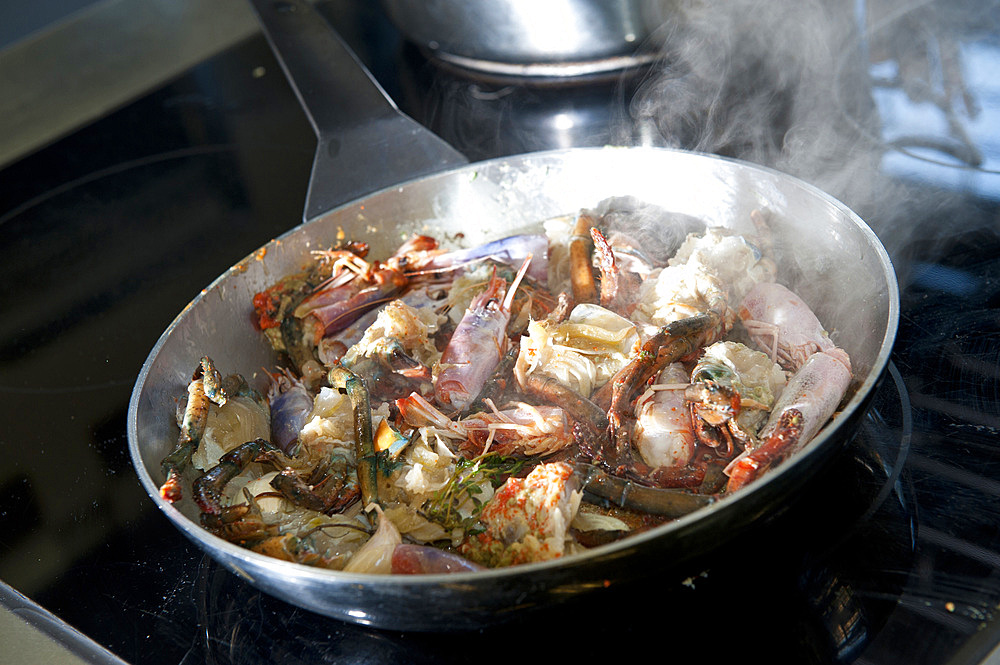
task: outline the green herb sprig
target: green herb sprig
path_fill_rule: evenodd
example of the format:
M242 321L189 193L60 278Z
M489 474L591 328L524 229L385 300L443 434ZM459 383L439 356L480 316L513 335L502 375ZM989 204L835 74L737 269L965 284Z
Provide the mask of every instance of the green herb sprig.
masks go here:
M447 529L462 528L468 531L474 529L485 503L480 497L483 491L482 484L484 480L488 480L494 488L498 488L511 475L518 473L524 465L525 460L497 454L488 454L472 459L458 458L455 471L447 484L438 491L435 496L424 504L421 511L424 517L441 525ZM470 500L474 506L469 516L463 516L458 509Z

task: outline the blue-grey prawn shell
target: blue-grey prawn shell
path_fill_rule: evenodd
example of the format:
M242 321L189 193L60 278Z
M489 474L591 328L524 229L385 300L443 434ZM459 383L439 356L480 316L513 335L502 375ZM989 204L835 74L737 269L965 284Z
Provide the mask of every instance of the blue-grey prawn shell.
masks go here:
M269 393L269 399L271 414L271 431L272 443L287 454L292 454L297 445L299 434L306 423L309 415L313 408L314 397L306 388L302 382L284 372L276 376Z

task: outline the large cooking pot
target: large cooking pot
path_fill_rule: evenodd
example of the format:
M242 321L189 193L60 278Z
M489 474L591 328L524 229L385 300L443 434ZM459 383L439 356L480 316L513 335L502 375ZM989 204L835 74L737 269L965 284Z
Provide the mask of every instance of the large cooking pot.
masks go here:
M679 10L660 0L493 0L489 2L469 2L465 0L383 0L382 4L391 20L408 39L437 57L463 67L492 73L522 76L577 76L618 69L650 60L651 54L644 51L645 43L662 24Z
M345 54L339 40L305 3L255 0L263 23L317 127L320 138L304 224L271 241L220 276L190 303L158 340L140 372L129 407L128 432L131 455L143 486L170 521L216 560L257 587L301 607L344 620L398 629L474 628L521 611L642 577L647 571L690 560L777 512L851 437L888 360L898 322L898 288L888 255L870 228L847 207L809 185L781 173L732 160L680 151L640 148L604 148L552 151L445 168L463 158L414 123L400 116L370 83L350 90L349 99L372 91L389 112L375 112L376 125L397 135L380 135L364 122L332 135L322 119L338 102L320 79L329 76L329 56ZM608 197L627 195L740 232L749 232L749 213L762 206L774 212L774 234L781 257L781 279L809 302L853 360L855 380L841 412L816 438L759 480L713 504L644 533L557 560L471 574L412 576L375 576L312 568L265 557L218 538L199 526L197 510L188 500L173 506L159 497L160 461L176 442L175 405L201 355L210 355L223 372L241 372L262 390L267 384L261 369L276 362L269 345L250 323L252 295L300 266L310 249L330 244L340 234L370 243L374 257L390 253L407 233L417 231L444 237L461 232L469 245L536 227L540 220L590 207ZM337 178L331 171L346 149L361 171L378 173L364 158L412 160L404 164L386 160L380 180ZM394 184L401 168L432 174ZM366 182L380 190L343 205L343 199L364 193ZM372 143L367 153L355 144L357 130ZM406 145L395 144L401 126Z

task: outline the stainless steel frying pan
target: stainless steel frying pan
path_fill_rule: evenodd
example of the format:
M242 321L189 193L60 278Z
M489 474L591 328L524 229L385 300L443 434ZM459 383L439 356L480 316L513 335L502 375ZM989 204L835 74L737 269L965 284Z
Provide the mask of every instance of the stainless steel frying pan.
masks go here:
M712 549L773 513L850 440L888 361L898 322L898 288L888 254L870 228L847 207L809 185L781 173L732 160L680 151L640 148L579 149L537 153L467 165L460 155L398 112L353 60L343 67L344 49L327 25L305 3L255 0L263 24L315 125L320 140L303 224L270 242L221 275L182 311L153 347L135 384L128 415L129 448L142 485L170 521L216 560L260 589L301 607L349 621L402 630L471 629L526 610L641 577L648 570L682 562ZM536 227L540 220L590 207L607 198L626 195L741 232L750 232L749 212L762 207L773 211L781 265L780 279L809 302L853 361L856 381L841 414L804 448L756 482L714 504L642 534L558 560L472 574L416 576L375 576L316 569L259 555L215 537L201 527L190 501L171 506L159 497L160 461L177 440L174 407L201 355L209 354L223 373L240 372L262 389L267 385L260 369L276 362L270 348L250 322L252 296L288 272L299 269L308 250L330 244L340 232L371 244L374 257L388 254L413 230L444 237L461 231L469 245ZM373 120L340 122L353 112ZM375 177L351 179L358 171ZM344 71L352 87L342 88Z

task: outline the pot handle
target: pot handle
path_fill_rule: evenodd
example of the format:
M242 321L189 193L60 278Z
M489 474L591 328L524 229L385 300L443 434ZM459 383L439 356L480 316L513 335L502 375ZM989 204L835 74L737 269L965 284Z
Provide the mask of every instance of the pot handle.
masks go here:
M346 202L408 179L469 163L467 158L425 127L403 114L325 19L305 0L250 0L271 47L306 113L318 139L303 217L306 222Z

